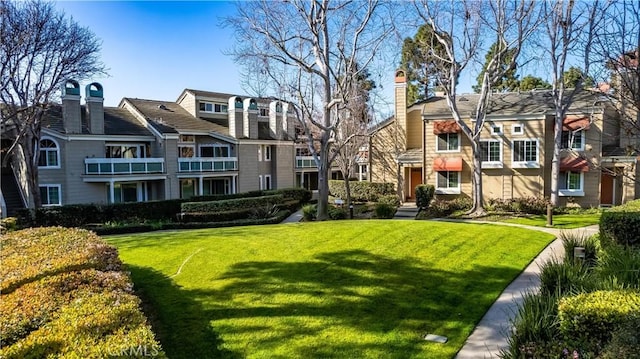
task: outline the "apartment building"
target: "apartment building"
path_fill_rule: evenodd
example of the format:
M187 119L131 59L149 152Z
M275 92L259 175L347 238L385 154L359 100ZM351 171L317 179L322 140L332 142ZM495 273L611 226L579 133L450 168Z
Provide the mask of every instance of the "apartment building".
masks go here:
M395 116L372 129L371 166L372 181L395 181L402 198L408 201L415 201L415 185L426 183L434 185L438 196L445 199L460 196L472 197L472 152L471 143L454 120L444 97L433 97L421 102L406 106L406 77L404 71L398 69L395 79ZM640 197L640 189L635 180L638 176L637 153L628 150L628 143L637 142L620 125L620 117L613 100L603 93L586 90L576 94L563 122L559 191L560 205L597 206L611 206ZM507 200L522 197L549 197L550 191L554 112L550 91L492 94L488 115L480 136L482 164L483 194L485 200L492 198ZM466 123L472 127L471 115L475 110L479 95L457 95L457 106Z
M61 103L52 106L44 120L40 145L39 180L41 198L44 206L84 203L111 203L186 198L196 195L235 193L254 190L292 187L296 185L302 158L296 158L294 115L288 103L266 98L254 98L222 93L184 89L175 102L130 98L123 98L117 107L103 107L105 89L97 82L86 85L84 103L81 104L80 83L69 79L62 87ZM20 181L15 181L24 205L31 203L25 191L20 190ZM3 186L3 198L7 197L11 187ZM3 168L3 180L8 177Z

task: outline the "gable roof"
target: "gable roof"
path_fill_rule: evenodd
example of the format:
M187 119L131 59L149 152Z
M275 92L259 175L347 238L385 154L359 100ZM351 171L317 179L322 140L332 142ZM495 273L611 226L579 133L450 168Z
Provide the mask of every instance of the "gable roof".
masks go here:
M214 132L227 137L229 133L228 127L199 118L194 117L187 111L179 105L174 102L131 98L126 98L122 101L127 101L140 112L155 129L163 133L194 132L200 132L205 133Z
M104 135L121 135L148 136L152 135L133 115L124 109L113 107L104 107ZM58 104L52 104L48 109L46 115L43 119L42 127L63 134L67 133L64 123L62 105ZM81 105L81 110L82 134L90 134L88 124L89 120L85 105Z

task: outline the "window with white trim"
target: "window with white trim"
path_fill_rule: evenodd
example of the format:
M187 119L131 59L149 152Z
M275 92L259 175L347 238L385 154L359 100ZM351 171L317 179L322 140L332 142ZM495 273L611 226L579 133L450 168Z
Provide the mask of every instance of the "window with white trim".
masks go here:
M584 134L585 134L584 130L579 130L577 131L563 131L561 139L561 148L563 149L584 150Z
M178 145L178 157L182 158L186 158L195 157L195 135L180 135Z
M44 184L39 186L41 202L42 206L61 206L61 185L57 184Z
M460 172L452 171L438 171L437 173L436 192L442 194L453 194L460 193Z
M263 189L268 190L272 189L271 175L264 175L264 185Z
M539 168L538 157L538 139L527 139L525 140L513 140L512 153L513 157L512 159L514 168Z
M502 168L502 146L501 141L497 140L480 140L480 152L482 164L482 168Z
M52 139L47 138L43 138L40 142L38 168L60 168L60 151L58 146L56 142Z
M521 124L515 124L513 125L512 126L512 135L523 135L524 133L524 126Z
M260 175L258 177L259 190L263 190L264 189L263 184L263 177L264 176Z
M502 135L503 133L503 125L501 124L491 124L490 127L490 131L492 135Z
M105 145L105 154L106 158L146 158L150 151L150 146L147 144L117 144L111 143Z
M210 113L227 113L228 111L228 105L201 101L199 104L199 107L200 111Z
M436 148L436 152L456 152L460 151L460 133L446 133L437 135Z
M271 161L271 146L269 145L263 145L264 149L263 151L264 153L264 160L267 161Z
M257 147L258 153L258 161L262 161L263 159L263 147L262 145L258 145Z
M584 196L584 191L583 187L584 183L584 174L581 172L576 172L568 171L564 172L559 172L559 196Z

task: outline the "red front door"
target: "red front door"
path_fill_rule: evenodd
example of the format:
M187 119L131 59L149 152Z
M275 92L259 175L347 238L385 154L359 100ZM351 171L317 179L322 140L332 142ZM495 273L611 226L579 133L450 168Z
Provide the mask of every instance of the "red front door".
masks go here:
M410 192L410 197L409 199L414 202L416 198L415 189L416 186L422 183L422 170L419 168L412 168L411 170L410 187L411 185Z

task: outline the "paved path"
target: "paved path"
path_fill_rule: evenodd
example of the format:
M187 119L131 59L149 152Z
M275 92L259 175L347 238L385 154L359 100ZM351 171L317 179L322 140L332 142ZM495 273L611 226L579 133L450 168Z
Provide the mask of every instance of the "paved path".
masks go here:
M528 226L498 222L466 221L467 222L488 223L521 227L533 230L537 230L555 235L556 239L547 246L500 295L481 320L456 356L456 359L497 358L501 348L506 348L508 335L511 329L510 320L515 315L518 305L522 302L524 293L536 293L540 286L539 273L542 264L554 257L562 257L564 253L562 242L558 237L563 232L590 235L597 233L599 229L597 225L575 229L563 230L552 228Z
M393 219L415 220L415 218L418 213L418 209L416 206L415 202L405 202L398 208L395 214Z

